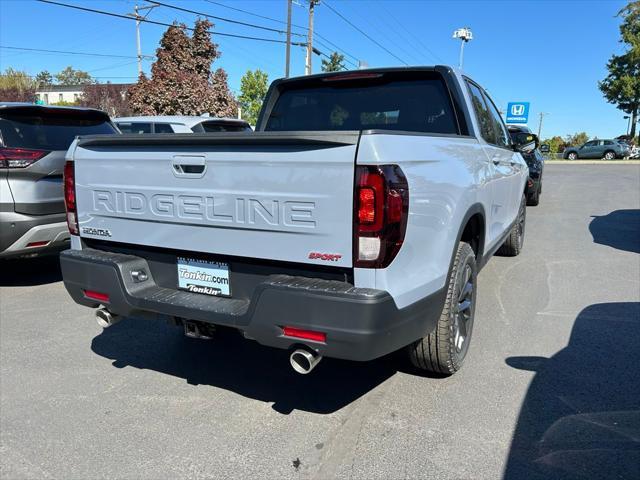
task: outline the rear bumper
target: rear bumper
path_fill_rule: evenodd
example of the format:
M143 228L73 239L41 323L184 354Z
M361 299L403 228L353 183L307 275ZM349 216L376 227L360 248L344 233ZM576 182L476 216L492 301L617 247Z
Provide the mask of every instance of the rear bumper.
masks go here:
M34 216L11 212L1 211L0 216L0 258L18 257L23 255L40 254L68 248L70 238L64 213L47 215L38 215Z
M391 296L385 291L355 287L345 282L280 275L270 275L254 289L251 298L245 299L213 297L158 286L151 275L145 282L135 283L131 275L132 270L143 269L150 273L146 260L140 257L91 249L65 251L61 255L61 266L65 287L76 303L95 308L99 304L83 295L85 290L97 291L109 295L109 302L104 305L114 313L131 317L152 313L163 316L171 316L237 328L247 337L267 346L286 349L303 344L328 357L362 361L371 360L394 351L433 331L441 313L446 292L444 288L432 295L401 310L397 309ZM282 326L290 326L326 333L326 344L283 336Z

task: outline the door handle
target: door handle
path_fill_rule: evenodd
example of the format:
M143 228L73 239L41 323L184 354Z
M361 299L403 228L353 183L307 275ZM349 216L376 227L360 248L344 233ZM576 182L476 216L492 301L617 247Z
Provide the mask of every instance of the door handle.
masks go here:
M204 156L194 155L175 155L172 160L172 169L175 176L189 178L199 178L203 177L206 169L206 162Z

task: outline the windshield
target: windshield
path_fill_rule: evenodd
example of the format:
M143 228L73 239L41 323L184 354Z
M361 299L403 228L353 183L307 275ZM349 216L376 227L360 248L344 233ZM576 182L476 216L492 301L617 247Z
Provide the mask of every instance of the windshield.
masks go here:
M335 80L330 77L312 82L301 81L299 85L293 84L281 92L268 119L265 130L270 131L291 131L360 130L377 129L446 134L457 134L457 126L447 89L440 77L419 72L409 78L405 75L401 76L387 74L374 78Z

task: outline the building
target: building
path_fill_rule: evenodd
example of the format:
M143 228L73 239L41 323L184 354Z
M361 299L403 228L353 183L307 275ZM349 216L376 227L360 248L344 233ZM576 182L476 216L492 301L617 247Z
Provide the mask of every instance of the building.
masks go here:
M82 95L84 85L51 85L45 86L43 85L38 88L36 92L36 99L45 104L55 104L63 102L68 103L74 103L78 101ZM122 87L122 91L125 91L132 84L111 84L117 86Z

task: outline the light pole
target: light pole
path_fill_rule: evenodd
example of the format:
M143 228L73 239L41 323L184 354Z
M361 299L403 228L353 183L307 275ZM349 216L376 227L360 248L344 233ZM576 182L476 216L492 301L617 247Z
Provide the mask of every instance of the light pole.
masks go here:
M471 30L468 26L454 31L453 36L454 39L460 39L461 43L459 61L459 68L462 69L463 67L463 63L464 45L473 39L473 35Z

